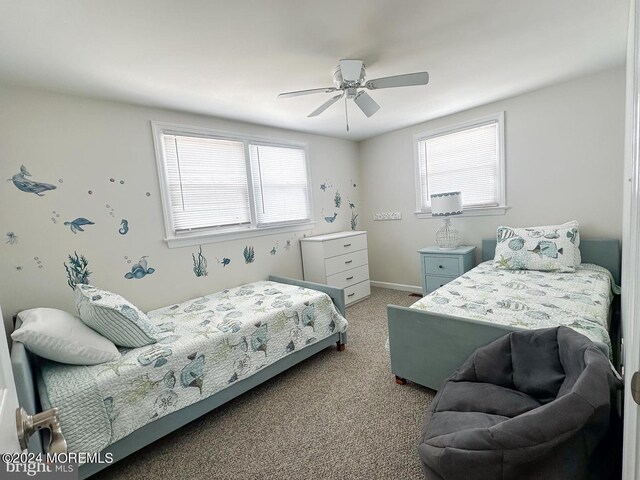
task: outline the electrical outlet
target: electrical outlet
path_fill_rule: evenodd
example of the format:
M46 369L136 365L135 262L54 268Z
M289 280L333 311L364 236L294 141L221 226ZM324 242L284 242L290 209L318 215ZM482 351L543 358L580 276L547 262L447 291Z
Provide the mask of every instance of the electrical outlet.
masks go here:
M398 220L402 220L402 216L401 212L378 212L373 214L373 219L375 221Z

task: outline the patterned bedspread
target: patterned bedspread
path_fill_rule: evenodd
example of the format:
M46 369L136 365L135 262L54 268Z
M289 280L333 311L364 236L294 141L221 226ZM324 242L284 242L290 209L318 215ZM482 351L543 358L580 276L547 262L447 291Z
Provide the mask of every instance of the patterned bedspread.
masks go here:
M609 310L616 286L608 270L593 264L583 264L576 268L576 273L563 273L522 270L508 270L496 269L491 261L483 263L415 303L410 307L436 313L531 329L551 327L562 325L573 328L592 340L606 345L611 353L611 344L608 332Z
M94 366L73 366L42 360L39 388L44 408L59 407L61 424L71 452L97 452L141 427L167 414L190 405L216 393L233 383L247 377L293 352L339 332L346 332L347 322L336 310L329 296L321 292L290 285L264 281L246 285L149 312L148 317L165 333L157 344L133 349L121 349L122 357L116 361Z

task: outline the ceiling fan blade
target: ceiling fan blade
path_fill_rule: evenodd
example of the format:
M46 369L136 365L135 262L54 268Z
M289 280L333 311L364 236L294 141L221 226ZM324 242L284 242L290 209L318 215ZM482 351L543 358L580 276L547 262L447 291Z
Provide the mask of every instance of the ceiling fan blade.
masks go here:
M359 81L363 65L363 60L342 59L340 62L340 69L343 81Z
M399 87L421 85L426 85L429 81L429 74L426 72L417 72L419 73L414 73L394 76L384 77L367 81L364 86L367 88L372 90L377 89Z
M340 94L335 96L331 98L331 99L324 103L310 114L309 113L308 117L314 117L319 115L327 109L341 98L344 94L342 93Z
M286 98L319 93L331 93L337 91L338 89L334 87L326 87L324 88L320 88L288 92L279 94L277 98Z
M354 101L367 117L370 117L378 111L381 107L364 91L360 91L354 99Z

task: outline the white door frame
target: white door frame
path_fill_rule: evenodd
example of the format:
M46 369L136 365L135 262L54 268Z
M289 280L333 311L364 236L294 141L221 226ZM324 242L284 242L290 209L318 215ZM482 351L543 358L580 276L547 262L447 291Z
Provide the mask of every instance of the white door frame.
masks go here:
M622 302L622 331L625 343L623 353L625 385L624 390L624 408L623 479L638 480L640 476L637 454L640 443L638 436L639 431L638 424L639 419L638 408L631 395L630 384L633 373L640 370L640 296L637 291L640 286L640 130L639 108L640 92L640 62L638 56L640 52L640 0L631 0L630 5L627 62L627 83L626 106L623 220Z

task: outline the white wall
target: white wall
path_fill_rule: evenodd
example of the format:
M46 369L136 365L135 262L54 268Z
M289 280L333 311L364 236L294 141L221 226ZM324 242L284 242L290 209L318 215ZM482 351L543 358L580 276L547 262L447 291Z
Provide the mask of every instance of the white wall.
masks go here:
M454 218L451 224L461 232L465 244L478 246L478 260L481 240L494 236L497 225L527 226L558 223L577 218L584 237L606 237L621 238L622 179L624 132L625 73L622 68L571 81L366 140L360 144L362 195L362 228L369 232L370 271L372 280L409 285L420 285L420 272L417 249L435 244L435 232L442 222L434 219L418 219L415 215L414 163L412 137L416 133L505 110L506 152L506 192L509 209L505 215L476 217ZM402 221L372 221L373 212L402 211Z
M315 225L313 234L350 229L351 212L348 200L360 207L357 145L349 141L176 112L5 86L0 86L0 179L10 179L24 165L32 175L31 179L56 185L57 189L45 193L42 197L20 191L9 181L0 181L0 302L7 324L14 314L25 308L47 306L74 310L74 299L63 264L74 251L87 256L91 284L122 294L145 311L265 277L271 273L302 278L299 238L304 232L272 235L203 245L203 252L208 261L208 276L197 278L193 271L192 253L197 252L197 246L169 249L163 240L164 229L150 120L165 121L308 143L311 164ZM125 275L142 256L148 256L148 264L156 272L141 279L124 279ZM75 234L62 222L84 217L96 223ZM255 263L246 264L243 257L244 245L254 245L256 254ZM129 220L130 231L125 236L118 233L122 218ZM344 199L341 208L333 209L336 188ZM18 238L17 244L5 243L6 232L14 232ZM337 221L329 225L322 217L338 211ZM215 260L229 257L232 263L224 267ZM322 191L319 185L328 181L333 186ZM285 250L286 240L291 240L292 248ZM273 246L278 246L276 255L269 254Z

